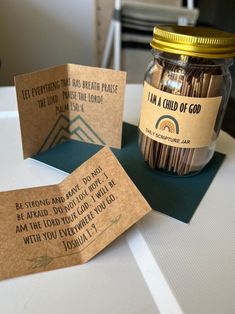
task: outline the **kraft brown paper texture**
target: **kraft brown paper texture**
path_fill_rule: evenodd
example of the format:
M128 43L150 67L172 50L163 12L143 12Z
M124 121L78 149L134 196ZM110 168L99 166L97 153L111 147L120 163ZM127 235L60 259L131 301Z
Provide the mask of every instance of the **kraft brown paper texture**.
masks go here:
M70 64L63 65L27 74L19 75L15 77L15 82L20 120L24 158L37 154L62 142L66 139L73 139L117 148L121 147L122 124L126 73L121 71Z
M148 137L161 143L176 147L185 148L198 148L208 146L211 141L213 134L214 127L220 106L222 97L221 96L200 98L201 97L191 97L171 94L167 92L156 89L146 82L145 81L144 88L140 124L140 130ZM221 82L221 80L216 78L211 78L216 85L216 90L218 90ZM213 83L210 89L212 96L214 90Z
M78 168L61 183L57 185L11 191L0 193L0 279L2 279L64 267L83 263L89 260L151 210L148 204L123 169L109 148L105 147Z

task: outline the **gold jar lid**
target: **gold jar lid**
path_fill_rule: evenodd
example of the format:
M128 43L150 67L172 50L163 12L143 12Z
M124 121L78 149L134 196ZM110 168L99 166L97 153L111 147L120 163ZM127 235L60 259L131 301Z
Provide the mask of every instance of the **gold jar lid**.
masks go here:
M229 58L235 56L235 34L225 32L210 28L198 27L186 26L166 25L155 27L153 31L153 39L150 44L154 49L158 49L163 51L172 53L198 57L211 58Z

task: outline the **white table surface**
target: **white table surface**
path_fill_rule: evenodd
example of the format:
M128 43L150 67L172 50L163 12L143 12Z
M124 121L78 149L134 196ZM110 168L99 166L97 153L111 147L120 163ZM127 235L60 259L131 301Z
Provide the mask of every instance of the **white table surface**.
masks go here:
M235 313L235 249L235 140L225 132L221 132L218 141L217 150L228 155L200 204L189 225L160 213L153 211L89 262L83 265L6 280L0 282L0 314L66 313L70 312L82 314L120 314L197 313L229 314ZM59 183L67 174L30 159L23 160L22 153L20 131L14 87L0 87L0 191ZM134 124L138 123L142 89L141 85L127 85L124 120Z

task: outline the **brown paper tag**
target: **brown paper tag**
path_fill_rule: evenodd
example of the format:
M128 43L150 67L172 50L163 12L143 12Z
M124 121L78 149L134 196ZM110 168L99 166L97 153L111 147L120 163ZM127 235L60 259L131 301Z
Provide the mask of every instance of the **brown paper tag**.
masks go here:
M66 64L32 73L16 76L15 81L21 129L24 158L37 154L60 143L66 139L73 139L112 147L121 148L122 122L126 73L124 72L85 66L70 64Z
M185 148L198 148L208 146L212 139L216 119L222 98L222 96L205 98L181 96L162 91L153 87L145 81L144 87L140 122L139 127L142 132L148 137L161 143L176 147Z
M57 185L4 192L0 192L0 279L4 279L17 276L69 266L83 263L89 260L152 209L148 204L135 186L110 150L106 146L78 168L61 183Z

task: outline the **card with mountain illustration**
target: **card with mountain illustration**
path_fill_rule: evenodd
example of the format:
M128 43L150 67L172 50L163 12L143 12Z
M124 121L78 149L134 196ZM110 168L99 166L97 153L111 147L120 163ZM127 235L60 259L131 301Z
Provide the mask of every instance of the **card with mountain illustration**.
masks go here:
M131 226L149 212L151 208L126 173L114 155L108 147L104 147L79 167L60 184L48 186L9 191L0 193L0 280L17 276L80 264L88 261Z
M68 139L88 142L117 148L121 148L123 110L126 76L125 72L99 68L70 64L66 64L30 73L16 76L15 82L22 138L23 152L25 158L32 156L48 149Z

